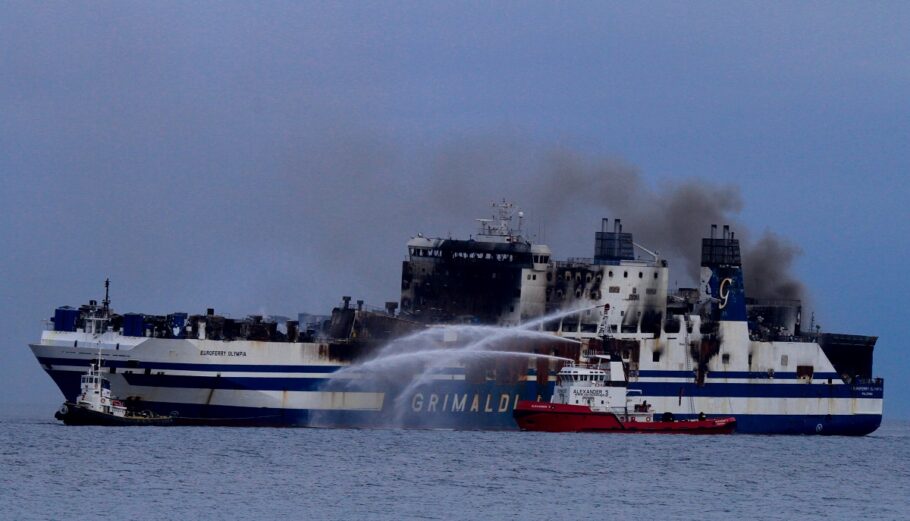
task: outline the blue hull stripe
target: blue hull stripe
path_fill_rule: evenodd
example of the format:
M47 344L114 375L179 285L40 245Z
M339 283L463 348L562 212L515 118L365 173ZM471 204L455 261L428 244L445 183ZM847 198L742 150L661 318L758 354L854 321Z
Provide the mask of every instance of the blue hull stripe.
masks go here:
M266 372L333 373L346 366L332 365L261 365L177 363L136 361L131 362L120 360L109 359L104 360L104 366L109 367L131 369L172 370L206 371L213 372ZM50 365L89 366L92 360L85 358L61 358L37 357L40 364Z
M674 382L638 382L630 385L630 389L640 389L645 396L681 397L748 398L882 398L883 387L864 387L855 389L849 385L807 384L783 383L779 384L713 383L700 387L692 383ZM243 377L223 376L193 376L132 373L122 375L130 385L152 387L222 389L241 390L314 391L323 390L329 380L322 378ZM441 381L432 383L434 388L463 389L467 384L463 381ZM78 382L78 373L74 371L49 371L56 380L66 374L75 376L74 381ZM514 386L536 386L535 382L515 383Z
M336 365L270 365L183 363L153 362L142 361L132 363L122 360L108 359L103 362L106 367L130 369L206 371L211 372L264 372L305 373L332 373L348 366ZM726 379L770 379L767 372L745 371L719 371L708 373L707 378ZM692 371L641 370L638 376L648 378L695 378ZM40 364L50 365L89 366L90 360L86 358L62 358L38 357ZM778 372L773 375L773 380L798 380L797 372ZM841 377L835 373L816 373L813 377L817 379L832 379L834 383L841 382ZM463 370L456 368L445 368L438 370L438 374L463 374ZM536 377L537 371L529 368L528 374Z
M748 379L770 379L769 374L763 371L708 371L707 378ZM694 378L694 370L690 371L656 370L642 370L638 373L640 377L665 378ZM837 373L831 372L818 372L813 375L813 379L831 379L835 382L841 381L841 377ZM775 372L772 379L779 380L795 380L800 378L796 372Z
M663 396L734 398L745 397L784 398L883 398L883 387L855 389L847 384L832 385L824 384L794 384L714 383L710 382L701 387L693 383L673 382L638 382L629 385L629 389L640 389L645 396Z

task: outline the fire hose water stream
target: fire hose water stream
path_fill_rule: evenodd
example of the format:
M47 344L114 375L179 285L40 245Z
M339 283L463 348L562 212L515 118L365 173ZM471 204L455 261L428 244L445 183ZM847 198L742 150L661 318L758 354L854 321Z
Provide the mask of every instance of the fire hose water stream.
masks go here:
M431 327L391 341L380 349L372 359L357 362L334 373L323 390L341 392L367 392L393 385L404 390L397 393L392 404L393 408L392 427L403 427L409 396L441 375L446 368L462 366L467 362L475 360L515 358L565 361L570 359L553 355L505 349L517 340L578 342L536 329L549 322L597 308L593 306L556 312L516 326L454 325Z

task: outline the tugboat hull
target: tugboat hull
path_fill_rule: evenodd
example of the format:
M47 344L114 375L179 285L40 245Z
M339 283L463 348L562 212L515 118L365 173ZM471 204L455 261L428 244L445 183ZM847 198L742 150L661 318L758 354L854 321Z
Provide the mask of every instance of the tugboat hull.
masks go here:
M736 420L731 418L667 421L622 421L616 414L608 412L594 412L588 406L525 401L520 401L516 407L513 414L521 430L545 432L607 432L630 433L669 433L692 434L730 434L735 430Z
M175 425L174 417L152 415L146 416L121 416L90 410L67 401L55 414L55 418L67 425L123 426L166 426Z

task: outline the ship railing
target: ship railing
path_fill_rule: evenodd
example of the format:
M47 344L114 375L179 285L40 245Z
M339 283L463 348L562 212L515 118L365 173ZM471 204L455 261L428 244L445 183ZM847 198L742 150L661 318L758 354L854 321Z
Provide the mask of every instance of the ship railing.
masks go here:
M370 312L375 313L387 314L388 312L386 308L365 303L362 303L361 310Z
M563 261L556 261L556 265L563 265L584 264L589 264L587 265L593 264L593 258L581 257L570 257Z

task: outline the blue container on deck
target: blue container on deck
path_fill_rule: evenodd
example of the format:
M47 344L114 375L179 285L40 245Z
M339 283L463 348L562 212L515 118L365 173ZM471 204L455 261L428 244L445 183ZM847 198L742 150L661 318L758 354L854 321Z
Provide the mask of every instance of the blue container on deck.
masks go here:
M145 336L144 329L144 315L132 313L123 314L123 336L129 336L140 337Z
M176 338L185 338L185 326L188 315L187 313L175 313L168 316L168 324Z
M56 308L54 318L54 330L72 332L76 331L76 324L79 314L79 310L67 306Z

